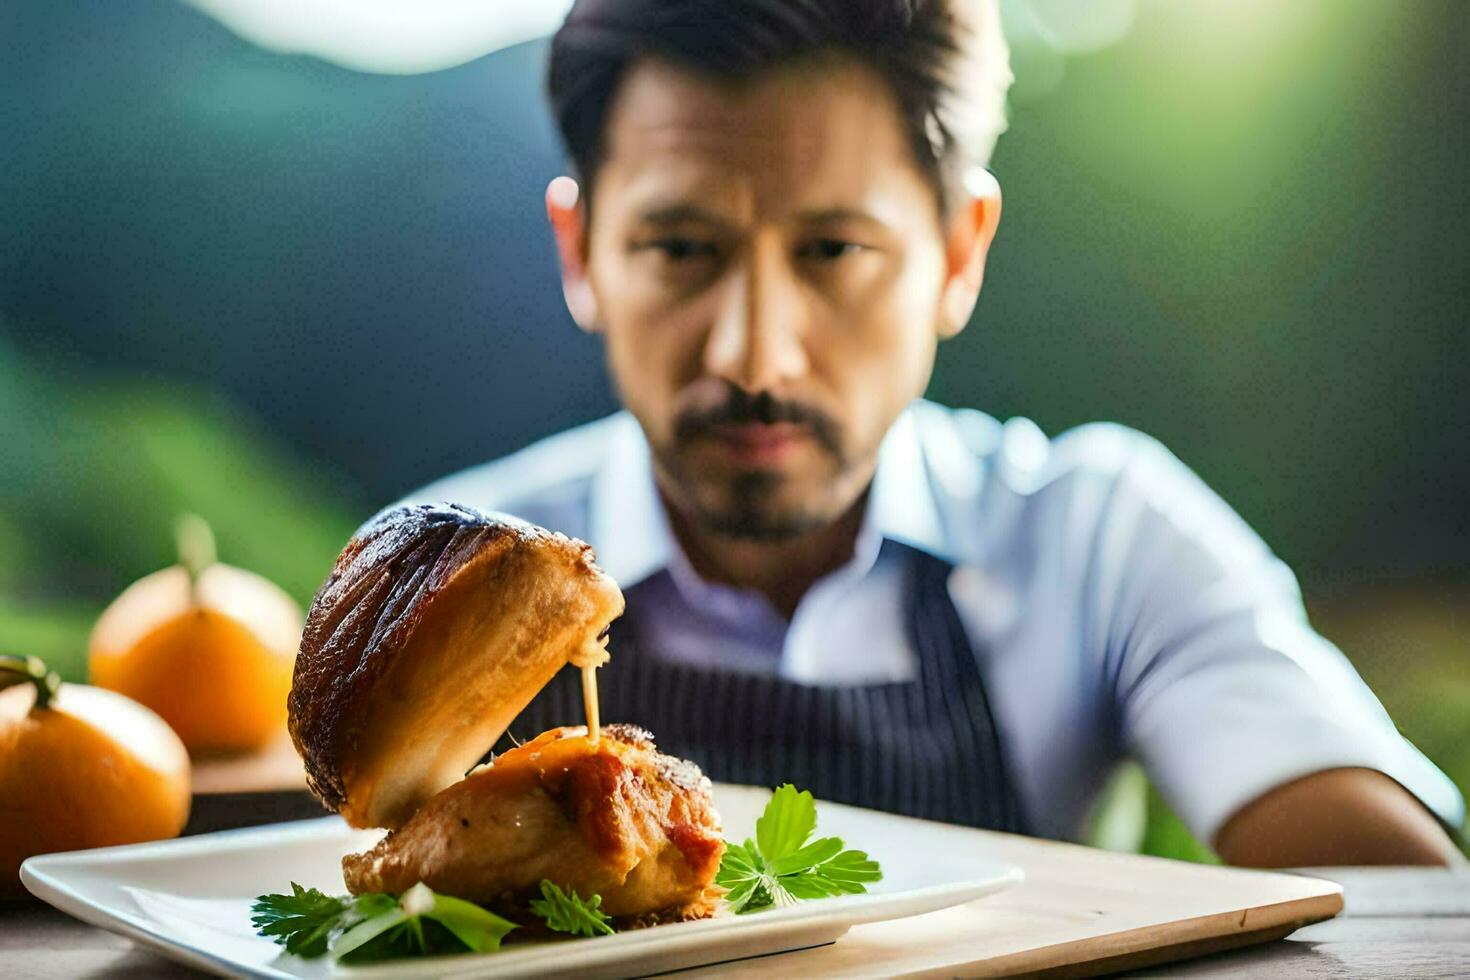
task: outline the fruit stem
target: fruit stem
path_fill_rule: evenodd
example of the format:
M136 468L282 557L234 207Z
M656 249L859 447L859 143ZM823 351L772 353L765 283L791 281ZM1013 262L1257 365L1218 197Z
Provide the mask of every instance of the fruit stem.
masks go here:
M205 569L215 563L217 555L215 541L211 528L203 518L193 513L186 513L179 516L175 523L175 540L180 564L184 567L189 577L189 597L191 605L198 605L198 589L200 577Z
M36 692L33 710L46 709L59 690L61 680L57 672L48 670L44 662L39 657L4 654L0 656L0 689L28 682L34 684Z

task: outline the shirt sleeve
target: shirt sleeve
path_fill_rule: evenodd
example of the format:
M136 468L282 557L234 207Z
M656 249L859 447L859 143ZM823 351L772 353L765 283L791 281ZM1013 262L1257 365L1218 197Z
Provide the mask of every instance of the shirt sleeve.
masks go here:
M1241 519L1180 462L1158 444L1139 435L1116 479L1098 531L1096 559L1109 610L1105 652L1125 748L1141 761L1167 801L1201 841L1209 842L1236 811L1271 789L1302 776L1337 767L1363 767L1381 771L1403 785L1449 826L1460 827L1465 817L1464 799L1451 781L1397 731L1389 716L1340 651L1310 627L1294 575Z

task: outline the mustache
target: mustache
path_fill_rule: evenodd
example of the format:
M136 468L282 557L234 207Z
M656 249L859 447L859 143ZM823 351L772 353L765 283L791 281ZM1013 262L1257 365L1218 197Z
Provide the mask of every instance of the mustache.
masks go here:
M723 400L712 406L686 409L674 419L674 438L681 443L712 435L721 426L757 423L762 424L789 423L805 425L819 444L835 456L841 456L841 445L838 435L839 426L833 418L820 410L801 402L779 399L767 391L752 394L732 385Z

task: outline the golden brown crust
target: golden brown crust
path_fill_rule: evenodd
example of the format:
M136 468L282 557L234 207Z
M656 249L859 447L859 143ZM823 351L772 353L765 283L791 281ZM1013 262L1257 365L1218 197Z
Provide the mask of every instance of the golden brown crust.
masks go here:
M728 890L712 884L696 899L688 903L653 912L613 918L612 925L619 932L681 922L694 921L714 917L721 908L720 901Z
M621 594L596 564L590 545L519 521L452 504L397 507L378 516L343 551L308 612L288 703L290 734L304 760L310 786L329 808L340 811L355 826L396 826L440 786L396 785L387 758L404 752L402 771L435 770L428 778L445 782L439 770L466 760L454 777L469 767L497 736L480 719L516 714L591 630L594 635L622 610ZM433 756L412 755L412 744L431 740ZM436 730L421 734L418 722Z

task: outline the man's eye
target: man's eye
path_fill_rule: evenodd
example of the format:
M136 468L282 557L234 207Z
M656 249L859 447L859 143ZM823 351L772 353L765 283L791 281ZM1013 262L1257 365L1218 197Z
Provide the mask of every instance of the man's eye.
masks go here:
M820 238L804 244L798 250L798 254L803 258L830 261L855 253L864 247L857 243L838 239Z
M711 258L716 254L716 248L713 243L701 240L675 237L665 237L648 242L646 246L657 250L670 260L677 261Z

